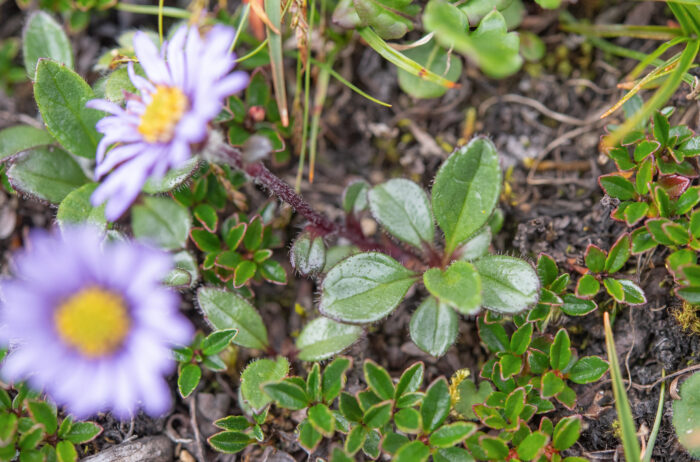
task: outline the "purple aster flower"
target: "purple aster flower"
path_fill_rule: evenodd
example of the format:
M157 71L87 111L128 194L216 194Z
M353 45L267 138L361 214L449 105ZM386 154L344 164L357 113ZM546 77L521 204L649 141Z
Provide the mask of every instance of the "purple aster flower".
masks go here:
M140 406L151 415L161 415L170 408L171 394L164 375L173 371L175 365L170 346L189 343L193 327L178 311L179 298L176 293L162 286L161 282L171 266L171 260L167 254L130 242L104 243L98 231L91 227L65 229L62 235L33 230L28 248L18 253L14 262L14 278L2 284L3 301L0 305L0 342L13 346L0 372L4 378L13 381L27 379L33 387L43 390L76 417L82 418L110 409L118 418L127 419Z
M95 175L97 180L112 172L94 192L90 201L96 206L107 201L105 213L108 219L116 220L132 203L149 177L160 178L170 169L180 167L192 156L193 147L207 140L209 122L219 114L225 98L244 89L248 83L248 75L244 72L230 72L235 65L235 55L228 51L234 37L234 29L217 24L202 39L197 28L180 27L169 42L163 45L160 52L144 32L137 32L133 39L135 53L148 78L136 75L132 62L128 66L128 72L131 80L141 95L128 95L125 109L107 100L90 100L86 106L113 114L98 121L96 129L105 135L99 143L96 156L97 164ZM107 153L108 146L115 146Z

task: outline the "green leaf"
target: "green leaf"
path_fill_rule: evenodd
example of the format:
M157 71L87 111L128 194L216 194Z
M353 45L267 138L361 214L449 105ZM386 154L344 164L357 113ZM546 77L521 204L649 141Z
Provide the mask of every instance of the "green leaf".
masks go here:
M477 418L473 410L474 405L484 403L488 397L492 394L493 388L488 381L484 381L480 382L478 391L474 382L469 379L464 379L456 386L457 395L457 399L453 406L454 410L462 417L469 420L476 420Z
M599 292L600 288L600 282L593 276L589 273L582 276L579 280L576 286L575 292L577 296L585 298L592 298Z
M517 355L521 355L525 353L531 341L534 327L532 323L526 323L516 330L513 334L510 341L510 350L513 354Z
M383 452L393 456L397 453L399 449L411 441L404 435L390 431L385 433L385 436L382 442L382 450Z
M604 278L603 283L609 295L614 298L618 302L624 302L624 288L621 283L617 280L612 278Z
M432 40L424 44L404 51L404 55L438 75L440 75L452 82L456 82L459 78L462 72L462 60L454 54L448 54L444 48L440 46ZM399 68L398 71L398 82L401 89L406 93L416 98L438 98L445 94L447 90L444 86L427 81L404 70Z
M187 398L195 389L201 380L202 372L200 367L196 364L191 363L184 366L180 371L178 378L178 390L183 398Z
M487 222L496 205L500 191L501 173L496 149L492 142L485 138L476 138L467 145L456 150L441 166L436 176L432 192L432 203L435 217L446 238L446 252L451 253L459 244L467 239Z
M451 399L447 382L445 378L441 377L433 382L426 391L426 393L420 408L423 424L424 432L431 432L438 428L444 421L449 413L451 405Z
M256 441L247 434L235 431L224 431L216 434L210 437L207 441L216 451L224 453L233 454L241 451L251 444L252 444Z
M392 413L393 401L384 401L373 405L366 410L362 419L365 425L369 428L382 428L390 420Z
M302 275L306 275L315 274L323 270L326 260L326 247L321 236L314 237L309 233L302 233L294 242L290 251L290 260L293 268Z
M499 363L501 367L501 375L504 380L509 378L516 374L520 373L522 369L522 360L520 357L509 354L505 354L499 358Z
M340 393L339 404L339 409L342 415L351 421L356 422L360 422L363 417L363 412L358 402L357 398L344 391Z
M482 257L488 253L492 238L492 231L490 226L487 225L482 228L459 248L457 251L459 260L472 261Z
M243 286L254 276L257 269L257 265L253 261L247 260L242 260L236 267L234 274L234 287L239 288Z
M364 426L360 425L356 425L349 433L345 441L345 450L352 455L353 455L362 448L363 445L367 436L367 431Z
M473 462L474 460L473 456L466 450L460 447L452 447L450 448L439 449L436 453L433 454L433 460L436 462Z
M131 220L134 236L138 239L150 242L163 249L172 250L183 248L186 244L191 224L191 220L188 209L169 198L161 197L144 197L142 204L133 206L131 210Z
M43 425L37 424L25 431L21 433L18 442L18 446L21 453L26 450L26 451L37 448L40 441L46 436L45 434Z
M236 416L228 416L224 418L216 420L214 423L214 425L221 429L233 431L242 431L248 429L251 425L247 418L241 415Z
M625 279L620 279L616 281L622 286L624 294L624 302L629 305L641 305L647 302L645 295L642 289L633 282L629 280Z
M149 177L144 185L142 190L148 194L160 194L169 192L183 185L196 173L200 166L200 159L197 157L193 157L185 162L182 167L169 170L162 178L158 179L154 177Z
M335 447L332 452L330 458L329 462L353 462L353 458L347 454L341 449L337 447Z
M211 205L207 204L198 204L193 210L193 214L196 219L210 232L216 232L218 224L218 215L215 209Z
M250 251L254 251L258 249L262 243L263 225L262 220L260 216L255 216L248 224L243 241L245 248Z
M599 177L599 181L600 187L610 196L622 200L632 200L636 195L635 187L633 183L619 174L613 173L614 174L603 175Z
M451 308L445 304L439 302L433 297L428 297L421 304L411 317L410 324L410 335L412 340L420 349L433 356L440 357L445 354L448 348L453 345L457 337L459 325L459 319L457 313Z
M560 371L566 368L572 357L570 339L568 333L563 327L557 333L553 342L550 348L550 364L552 368Z
M444 271L438 268L431 268L423 274L423 279L426 289L433 295L442 302L453 307L464 314L472 314L478 310L481 302L481 282L478 274L473 265L465 261L455 261Z
M55 141L47 131L27 125L18 125L0 130L0 163L9 157L14 156L22 152L30 149L55 143Z
M238 329L226 329L222 330L216 331L206 337L203 341L200 347L204 355L210 355L217 354L224 350L235 337L238 333Z
M496 460L503 460L507 457L509 453L508 446L501 439L494 437L482 436L479 441L481 447L484 451L489 459Z
M510 346L510 341L504 328L501 324L486 322L484 316L480 316L477 321L479 333L479 337L486 345L491 352L495 353L508 351Z
M455 422L441 427L431 434L429 439L431 447L446 448L454 446L462 442L471 434L477 430L477 425L471 422Z
M579 359L568 373L568 378L573 382L579 384L585 384L594 382L600 379L608 369L608 363L597 356L587 356Z
M421 414L415 408L405 408L398 411L394 416L394 422L397 428L402 432L412 434L420 433L422 427Z
M37 423L42 424L47 434L52 435L58 430L58 422L55 408L47 403L42 401L28 400L27 405L28 409L33 419Z
M517 448L517 453L520 458L525 461L530 461L536 459L544 450L549 438L546 434L536 431L524 438Z
M578 416L571 416L563 418L559 421L554 429L552 440L552 446L559 451L565 450L571 447L578 439L580 435L581 425L581 418Z
M363 368L365 380L372 391L383 400L389 400L393 399L395 390L391 377L385 369L368 359L363 363Z
M541 394L542 398L549 398L556 395L562 391L563 391L565 387L565 383L563 379L556 375L554 371L549 371L543 375L541 382Z
M361 327L353 325L343 324L324 317L320 317L313 320L307 324L299 335L296 341L296 346L299 351L298 358L304 361L318 361L326 359L344 350L357 341L361 335L363 331Z
M12 165L7 171L7 176L13 188L26 194L53 203L59 203L71 192L89 181L78 164L67 152L57 148L39 147L27 151L20 157L14 161Z
M93 91L90 87L78 74L54 61L41 58L37 67L34 88L34 95L43 119L50 134L67 150L79 156L94 159L101 135L96 131L95 126L102 116L101 112L84 106L88 101L95 98Z
M308 420L314 427L318 431L327 438L333 437L332 436L335 431L335 417L328 407L324 404L317 404L308 410Z
M279 381L287 375L289 368L289 364L285 357L278 357L276 361L268 359L260 359L253 362L248 365L241 375L241 394L243 398L255 413L260 413L271 400L269 396L262 391L262 385L268 382Z
M396 39L400 38L412 29L412 22L404 16L415 16L417 6L411 4L411 0L403 0L399 1L391 0L353 0L355 10L360 20L360 26L371 26L383 39Z
M401 301L410 287L414 284L416 275L389 256L375 252L354 255L342 261L329 271L323 283L319 309L325 315L345 322L364 323L374 322L387 316Z
M597 308L596 303L590 300L585 300L577 297L571 294L566 294L563 298L564 304L559 308L566 314L570 316L582 316L591 312Z
M679 440L682 445L692 456L696 458L700 457L700 442L698 442L700 433L700 398L700 373L695 373L682 384L680 391L681 399L673 401L673 423Z
M392 179L371 189L368 194L370 210L375 219L393 236L421 250L426 244L430 247L433 243L435 231L430 203L424 190L414 182L404 179Z
M519 69L523 61L519 53L519 36L514 33L508 33L506 21L500 12L493 10L484 16L476 30L471 33L467 32L467 17L454 5L442 0L431 0L426 6L423 17L423 22L427 31L434 32L439 43L447 48L453 48L475 60L484 72L491 77L500 78L513 74Z
M536 273L530 264L521 259L504 255L489 255L474 262L482 281L482 306L487 309L507 313L517 313L536 303L539 295L540 284Z
M283 285L287 284L287 277L286 273L284 269L276 260L268 259L260 264L259 268L261 276L267 281L274 284Z
M424 364L421 362L417 362L407 368L402 374L396 386L394 399L398 399L405 394L416 392L420 387L423 380L424 368Z
M321 401L321 378L320 367L319 363L314 363L312 367L307 376L305 386L306 393L309 398L312 402L317 402Z
M102 427L93 422L74 422L71 427L69 432L62 438L74 444L83 444L91 441L99 435L103 431Z
M609 251L605 264L605 271L611 274L615 273L621 269L630 257L631 251L631 241L629 233L624 233L615 243Z
M599 273L605 270L605 263L607 256L605 252L601 249L593 244L589 244L586 250L585 257L585 263L587 268L591 271L595 273Z
M343 204L343 208L346 214L354 214L356 215L368 208L368 201L367 194L370 187L368 183L362 180L358 180L353 182L347 186L343 193L342 204Z
M69 68L73 68L73 60L71 46L67 36L61 26L48 14L42 11L37 11L30 16L23 30L22 39L24 62L25 68L30 79L34 79L38 62L40 58L50 58L65 65Z
M538 255L537 266L537 273L543 286L548 287L557 279L559 272L557 265L554 259L546 254L542 253Z
M352 363L352 362L349 358L341 357L336 357L332 362L325 367L322 376L322 392L323 400L328 403L332 402L339 394L345 383L345 373Z
M198 290L197 295L198 304L205 314L209 323L217 330L230 329L235 329L239 332L232 341L236 344L248 348L253 348L263 350L268 346L268 337L266 328L257 310L244 299L236 294L216 288L203 287Z
M104 214L105 204L103 204L98 207L93 207L90 201L90 197L99 184L95 183L88 183L72 191L63 199L59 205L56 217L57 221L62 227L83 223L88 223L96 226L101 229L106 228L107 221Z
M56 446L56 455L59 462L74 462L78 460L78 455L76 450L73 444L67 441L59 441Z
M199 250L206 253L212 253L220 251L221 247L221 242L217 235L210 232L202 228L192 228L189 232L191 238ZM217 261L220 265L228 268L229 261L225 261L221 262ZM239 255L235 253L228 253L228 256ZM240 264L240 259L236 259L236 267L239 262Z
M638 168L635 180L635 189L638 194L643 195L648 195L650 188L650 184L652 181L655 171L654 166L653 159L650 158L645 160Z
M394 459L394 462L426 462L430 456L430 448L420 441L412 441L399 449Z
M649 209L649 205L645 202L632 202L626 207L624 209L623 215L628 226L633 226L645 217Z
M652 154L656 152L661 146L659 142L650 140L644 140L636 146L633 154L635 162L639 163L643 161Z

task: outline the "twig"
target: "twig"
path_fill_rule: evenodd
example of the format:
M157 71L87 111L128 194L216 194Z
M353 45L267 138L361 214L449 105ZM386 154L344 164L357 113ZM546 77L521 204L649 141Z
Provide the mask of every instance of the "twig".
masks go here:
M198 458L200 462L207 462L204 456L204 452L201 440L201 435L198 427L198 423L196 415L197 410L196 407L196 393L191 396L189 405L191 425L195 436L195 442L198 454Z
M566 124L580 126L586 126L596 123L600 118L599 113L594 115L585 120L576 118L551 110L538 101L530 98L515 94L508 94L501 96L496 96L489 98L480 105L479 112L483 116L488 109L492 106L499 103L515 103L529 106L546 116L550 118Z

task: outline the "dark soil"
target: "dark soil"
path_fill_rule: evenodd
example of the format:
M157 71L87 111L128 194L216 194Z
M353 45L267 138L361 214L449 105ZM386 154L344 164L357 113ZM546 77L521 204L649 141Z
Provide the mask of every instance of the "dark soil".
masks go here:
M598 142L604 126L597 116L623 94L615 84L634 64L588 48L580 37L560 32L555 14L527 17L524 27L540 34L558 59L540 66L530 66L513 78L501 81L488 80L468 63L460 87L439 100L416 101L399 92L395 68L359 42L344 52L335 69L376 97L394 103L391 109L376 106L333 80L324 112L315 183L302 185L302 193L313 205L334 219L340 217L340 198L344 185L359 177L375 184L395 176L406 176L429 186L438 167L448 154L443 145L455 146L465 135L465 112L472 107L478 112L474 132L489 135L500 150L509 185L501 204L507 214L504 230L495 240L495 249L534 260L541 251L553 256L561 268L573 272L590 242L607 249L625 228L608 217L615 204L599 190L596 178L614 167L598 150ZM673 316L679 302L669 294L671 285L660 253L638 263L643 272L636 273L630 264L630 276L639 278L650 302L646 305L624 310L615 318L614 331L624 377L630 379L630 402L638 427L651 431L661 387L644 387L660 378L663 369L668 375L698 361L700 353L700 337L682 330ZM175 443L180 460L188 460L180 448L197 457L203 448L208 460L236 460L231 456L216 456L197 442L192 425L196 417L202 438L214 433L212 420L238 412L236 393L239 370L205 378L210 385L189 400L179 400L171 416L155 421L139 415L133 422L120 423L105 415L98 420L106 429L88 452L97 452L131 438L166 433ZM421 296L416 292L387 320L370 328L364 338L345 353L355 359L355 368L349 375L349 388L358 387L362 359L373 358L396 375L418 359L426 362L426 381L467 367L475 377L488 354L479 343L474 320L463 319L457 344L439 361L420 352L408 338L408 321ZM313 281L291 277L288 287L265 285L256 288L257 302L277 351L290 351L292 334L299 331L306 319L315 317L316 285ZM600 382L576 389L579 399L576 412L585 416L583 436L569 453L597 460L623 460L621 449L615 430L615 412L608 374ZM0 192L0 267L3 275L8 273L9 252L21 246L29 228L51 226L55 211L42 204ZM86 34L74 38L80 71L85 76L102 47L108 46L119 31L137 26L150 18L114 13L95 19ZM244 460L307 460L294 441L294 426L299 416L281 413L265 428L271 447L252 448L240 457ZM652 23L663 19L663 4L627 2L595 8L586 1L570 8L577 17L604 17L606 22ZM550 330L565 324L580 355L606 355L600 310L582 318L562 318ZM29 84L19 86L12 97L0 95L0 129L37 116ZM671 399L667 397L662 425L653 455L657 461L685 461L690 459L677 442L671 423ZM18 35L24 17L10 1L0 5L0 39ZM681 98L674 118L698 129L698 106ZM193 291L185 291L183 307L195 324L206 327L192 302ZM287 245L304 223L297 217L281 232ZM249 185L244 190L254 205L264 202L269 196ZM293 183L296 163L276 169L279 175ZM237 364L240 369L258 352L239 350ZM624 45L645 49L649 43L629 41ZM278 260L287 261L286 247L275 252ZM533 158L542 161L537 169L525 167ZM307 310L304 317L293 309L297 303ZM303 374L303 363L295 363L295 372ZM539 102L552 113L538 109Z

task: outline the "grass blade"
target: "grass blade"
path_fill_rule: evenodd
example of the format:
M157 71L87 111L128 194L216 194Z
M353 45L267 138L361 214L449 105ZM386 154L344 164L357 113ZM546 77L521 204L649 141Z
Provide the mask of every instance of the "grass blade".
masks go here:
M657 40L669 40L684 34L681 29L677 27L655 26L626 25L620 24L607 24L593 25L577 23L578 24L568 24L561 27L566 31L588 36L607 37L624 37L641 38Z
M609 313L604 312L604 324L606 344L616 408L620 424L621 434L621 439L624 450L625 458L627 462L636 462L641 460L640 451L640 446L636 434L636 428L622 379L617 355L609 319Z
M266 26L271 67L276 100L279 110L282 123L285 127L289 125L289 116L286 93L284 74L282 43L282 38L280 34L281 24L281 5L280 0L264 0L265 12L271 24ZM276 31L269 26L276 28Z
M661 381L661 387L660 396L654 423L651 433L648 440L647 446L643 455L642 462L651 462L651 458L660 427L663 416L663 410L665 390L665 382ZM665 371L662 371L662 377L665 377Z
M356 30L360 35L374 50L391 63L404 70L423 79L447 88L455 88L460 85L450 81L430 71L391 47L369 27L361 27Z
M392 107L392 105L373 97L354 85L339 74L335 71L326 63L321 62L314 59L310 57L310 62L317 66L323 70L327 70L334 78L355 92L359 94L369 100L377 104L387 107Z

